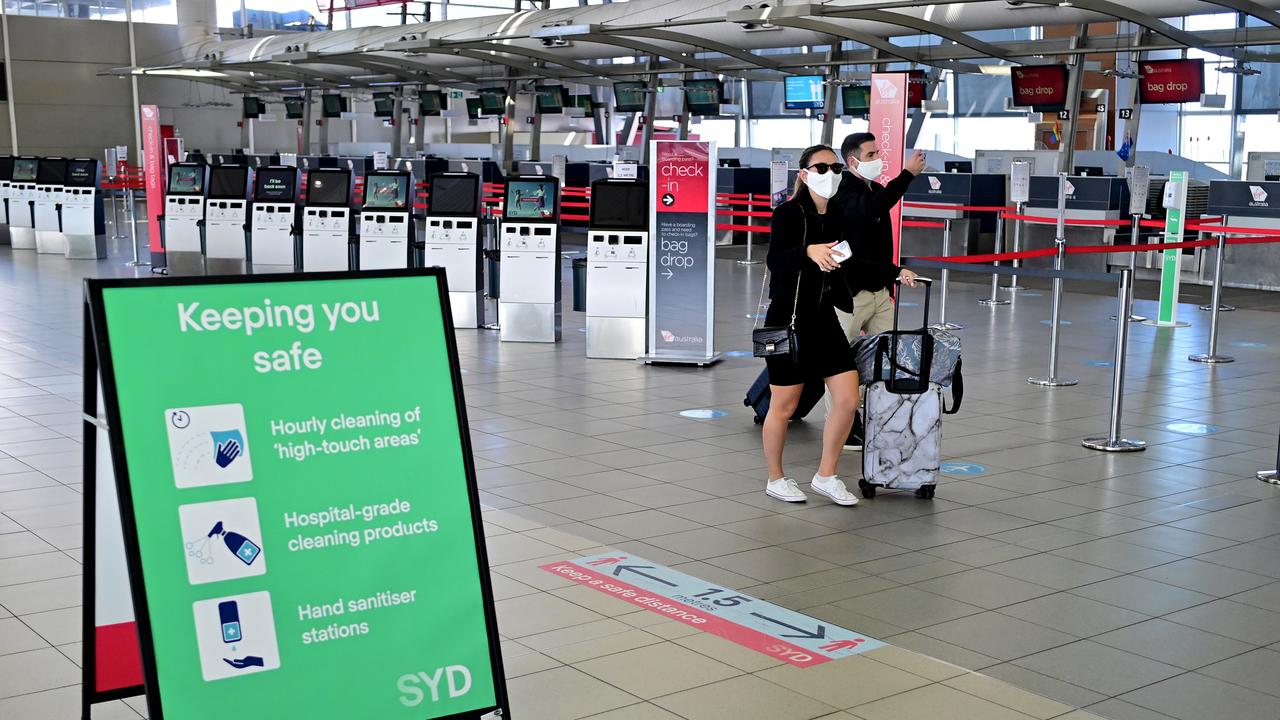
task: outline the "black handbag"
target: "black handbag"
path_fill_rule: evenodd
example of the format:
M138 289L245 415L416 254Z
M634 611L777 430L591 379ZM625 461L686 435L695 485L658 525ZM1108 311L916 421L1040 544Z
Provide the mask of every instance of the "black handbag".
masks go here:
M753 353L754 357L789 356L793 363L798 362L799 345L795 327L798 305L801 273L797 273L796 288L792 314L789 325L785 327L757 327L759 320L759 308L762 303L768 275L767 270L762 279L762 286L757 305L756 319L753 323L752 337ZM807 217L805 220L802 247L807 243Z

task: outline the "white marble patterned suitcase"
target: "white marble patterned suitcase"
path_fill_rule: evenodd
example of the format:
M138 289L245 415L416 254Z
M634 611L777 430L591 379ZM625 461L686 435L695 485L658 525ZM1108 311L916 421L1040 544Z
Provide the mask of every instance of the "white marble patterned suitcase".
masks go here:
M864 478L859 484L865 497L873 497L877 487L915 491L919 497L931 498L938 479L941 454L943 400L941 387L931 383L928 390L919 394L898 394L887 391L883 383L878 382L866 387L865 434L863 453Z

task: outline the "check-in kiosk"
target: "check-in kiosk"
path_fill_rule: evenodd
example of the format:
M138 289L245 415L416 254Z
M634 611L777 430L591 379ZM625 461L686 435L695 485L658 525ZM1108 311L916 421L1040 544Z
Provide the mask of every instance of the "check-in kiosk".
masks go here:
M16 157L13 162L12 179L10 185L9 220L11 243L13 249L36 249L36 239L34 227L34 205L35 201L38 157L25 155Z
M452 314L455 328L477 328L484 324L482 269L480 247L480 176L474 173L460 172L441 172L430 176L423 248L423 265L445 268Z
M364 183L364 201L360 215L359 232L358 269L366 270L405 268L413 266L413 244L415 233L412 214L413 176L409 171L378 170L367 173Z
M13 159L11 155L0 154L0 238L7 242L9 235L8 231L9 219L9 204L13 166Z
M351 206L352 174L348 168L314 168L307 173L306 202L303 212L302 269L307 272L324 271L344 271L352 268L351 258L352 212Z
M250 169L248 165L213 165L209 169L207 199L205 215L205 258L207 271L212 274L233 274L245 272L248 257Z
M648 220L649 185L646 181L604 179L591 184L592 198L587 242L586 355L592 358L636 359L645 353L649 233Z
M73 158L68 161L68 166L61 210L61 222L66 244L66 257L70 259L98 259L106 257L106 240L104 199L99 189L100 171L99 162L93 158Z
M1212 216L1223 216L1223 227L1269 230L1280 229L1280 181L1212 181L1209 186L1207 213ZM1266 290L1280 290L1280 262L1273 244L1241 244L1226 246L1223 270L1223 285ZM1213 268L1208 259L1217 253L1208 253L1201 265L1199 282L1209 282L1213 276Z
M62 231L60 212L66 180L68 161L63 157L43 157L38 162L33 214L33 221L37 252L43 254L56 254L65 255L67 248L66 239Z
M993 251L996 226L996 212L973 213L959 208L966 207L1002 207L1005 203L1006 176L993 174L926 172L915 177L904 197L905 202L939 206L926 208L904 206L901 213L905 217L943 221L951 227L950 245L945 254L956 255L989 253ZM901 255L906 256L937 256L943 254L942 235L936 228L903 228L901 236Z
M250 256L253 272L291 272L299 267L297 260L298 216L297 191L299 186L297 169L289 166L267 166L255 171L250 240Z
M1129 194L1127 182L1123 177L1072 176L1067 178L1066 220L1100 220L1115 221L1128 218ZM1022 250L1031 250L1055 247L1059 178L1055 176L1032 176L1030 185L1029 198L1025 211L1027 215L1052 219L1045 222L1024 222ZM1116 244L1118 230L1127 241L1128 228L1116 225L1067 225L1065 231L1067 246ZM1090 272L1107 272L1108 254L1075 254L1066 256L1065 269ZM1027 259L1023 263L1029 267L1053 267L1054 257Z
M500 239L501 265L499 300L500 340L514 342L557 342L561 333L561 286L559 248L559 183L556 178L543 176L512 176L506 181Z
M172 274L199 274L204 271L203 258L203 236L205 228L205 191L207 176L207 167L203 162L185 161L171 164L169 168L163 220L163 236L166 266Z

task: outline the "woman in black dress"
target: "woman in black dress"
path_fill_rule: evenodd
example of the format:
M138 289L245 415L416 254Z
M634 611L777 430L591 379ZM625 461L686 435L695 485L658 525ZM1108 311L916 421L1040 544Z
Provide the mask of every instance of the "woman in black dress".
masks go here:
M770 380L771 402L763 427L763 443L769 474L766 491L771 497L788 502L803 502L807 499L794 480L784 474L782 459L788 424L798 406L805 383L824 381L832 401L824 429L823 450L819 467L810 488L841 505L852 506L859 502L837 475L837 464L859 403L859 379L854 355L837 317L834 308L853 313L853 297L848 280L848 268L841 265L842 256L834 252L837 245L851 238L842 212L830 199L839 187L843 167L836 152L824 144L808 148L801 154L799 175L792 198L778 206L772 215L770 248L766 262L771 273L769 306L765 323L769 328L790 326L794 314L798 353L795 361L788 355L766 356Z

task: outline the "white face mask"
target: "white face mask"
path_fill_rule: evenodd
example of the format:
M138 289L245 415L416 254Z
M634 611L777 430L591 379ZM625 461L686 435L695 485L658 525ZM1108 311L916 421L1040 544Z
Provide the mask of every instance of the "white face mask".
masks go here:
M884 161L880 159L869 161L862 161L858 163L857 169L857 173L868 180L876 180L882 173L884 166Z
M833 197L838 188L838 184L839 174L832 172L828 172L820 174L809 170L806 174L806 184L812 193L825 199Z

